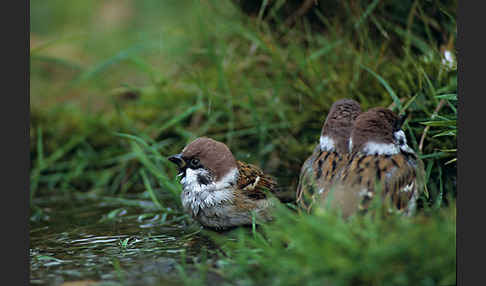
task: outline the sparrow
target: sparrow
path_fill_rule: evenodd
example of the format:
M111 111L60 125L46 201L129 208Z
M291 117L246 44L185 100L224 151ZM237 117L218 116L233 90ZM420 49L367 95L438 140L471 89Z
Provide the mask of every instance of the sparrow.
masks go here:
M328 194L327 190L338 173L348 160L349 150L349 139L354 121L362 111L359 103L350 99L342 99L337 101L332 105L322 128L319 142L314 149L313 153L306 160L302 165L296 194L296 201L299 206L310 212L311 207L317 196L321 196L323 200Z
M233 227L252 224L254 214L265 222L272 219L271 213L274 203L272 195L278 187L276 181L256 166L236 160L228 147L223 143L207 137L199 137L184 147L181 153L168 157L169 160L177 165L179 169L180 182L183 188L181 199L184 211L190 214L192 218L205 227L216 229L225 229Z
M352 129L349 144L350 156L334 182L334 188L332 198L328 203L341 209L344 216L348 216L358 211L362 211L367 209L378 188L380 188L382 195L392 203L398 210L410 215L415 211L417 197L424 187L424 168L422 162L412 148L408 146L406 136L401 127L407 115L398 116L390 110L382 107L375 107L359 115L356 119Z

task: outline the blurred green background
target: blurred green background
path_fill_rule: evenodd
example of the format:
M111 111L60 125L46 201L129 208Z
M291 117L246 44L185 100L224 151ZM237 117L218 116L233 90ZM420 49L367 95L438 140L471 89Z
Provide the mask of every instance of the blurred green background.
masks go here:
M31 1L30 67L31 221L42 220L43 210L36 206L36 198L82 194L125 197L130 193L155 200L164 194L171 194L171 200L158 204L178 209L180 185L175 181L176 169L164 158L179 151L197 136L208 136L226 143L237 159L253 163L274 176L293 198L301 166L317 144L321 127L332 102L342 98L352 98L360 102L364 110L376 106L390 106L394 111L409 113L405 129L410 145L419 153L426 166L429 196L422 195L420 206L438 211L444 207L452 207L454 228L450 235L455 236L457 79L455 56L457 1L314 1L265 0L261 1L178 1L136 0ZM432 240L423 242L423 247L438 247L455 260L455 246L435 245ZM362 282L370 278L358 271L351 275ZM420 228L412 239L423 237ZM390 238L389 245L395 245L398 238ZM441 239L439 231L429 237ZM376 269L388 264L384 259ZM261 283L269 272L263 272ZM440 224L441 217L431 223ZM271 262L276 256L265 257ZM449 52L452 60L445 61Z
M32 173L32 196L46 192L94 192L115 194L136 189L139 178L124 188L120 182L130 181L130 174L138 176L136 160L115 159L131 150L126 140L116 136L116 132L131 134L163 145L157 150L164 156L175 153L196 136L206 135L225 142L239 159L255 163L278 178L282 185L294 189L300 166L316 144L327 111L335 100L347 97L357 99L365 109L375 106L387 106L400 99L402 105L394 110L412 113L405 127L414 150L419 150L420 139L424 140L421 150L436 181L440 167L442 179L455 186L455 163L443 165L455 157L455 95L457 88L457 69L445 69L441 63L445 49L454 53L455 34L455 1L371 1L352 1L345 3L337 1L252 1L87 1L72 3L51 0L31 2L31 143ZM176 171L162 163L161 168L172 177ZM439 194L440 185L431 184L431 195ZM424 123L432 125L423 139ZM447 190L455 192L451 185Z

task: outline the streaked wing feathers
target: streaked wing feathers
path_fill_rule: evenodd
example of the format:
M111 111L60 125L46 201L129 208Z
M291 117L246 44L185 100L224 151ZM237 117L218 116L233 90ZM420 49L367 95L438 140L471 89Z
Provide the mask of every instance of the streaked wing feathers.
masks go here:
M302 167L297 192L297 202L304 208L310 211L311 205L317 194L322 198L326 196L331 185L337 177L342 168L346 163L348 154L341 155L333 151L328 152L326 151L322 152L319 150L315 150L313 154L306 160Z
M237 181L238 189L242 190L245 195L252 199L258 200L259 199L264 199L267 197L266 192L276 193L277 185L273 178L265 174L257 167L251 164L246 163L239 161L237 161L238 168L239 172L238 180Z
M348 165L344 170L341 177L344 184L354 186L359 185L369 192L374 193L375 183L381 182L385 195L391 196L392 201L398 209L402 209L406 207L414 195L418 188L417 175L417 166L411 163L406 156L402 154L398 154L390 156L360 155L358 154L352 158Z

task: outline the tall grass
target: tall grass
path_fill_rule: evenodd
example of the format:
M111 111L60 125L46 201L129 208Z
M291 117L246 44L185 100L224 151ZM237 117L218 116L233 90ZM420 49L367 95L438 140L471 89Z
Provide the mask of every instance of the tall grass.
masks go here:
M434 213L432 217L423 214L410 218L389 214L385 217L369 213L364 216L354 216L345 222L337 213L321 212L310 215L298 215L283 207L277 212L278 216L274 223L262 226L261 230L256 236L245 230L239 230L226 236L210 234L221 245L225 255L219 258L199 263L207 266L218 265L209 269L240 285L454 285L456 280L456 237L455 224L456 214L454 208L446 208Z

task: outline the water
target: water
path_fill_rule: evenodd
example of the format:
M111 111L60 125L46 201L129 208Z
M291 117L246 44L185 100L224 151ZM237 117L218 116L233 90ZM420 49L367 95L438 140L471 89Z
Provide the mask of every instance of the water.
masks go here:
M200 225L189 223L182 214L168 215L156 210L149 200L141 200L119 201L120 200L86 198L70 199L53 198L38 200L34 202L42 211L42 220L30 222L30 285L60 285L67 281L76 281L89 280L110 282L114 285L181 285L180 274L178 266L182 263L190 263L195 259L199 259L204 250L214 249L214 245L201 231Z

